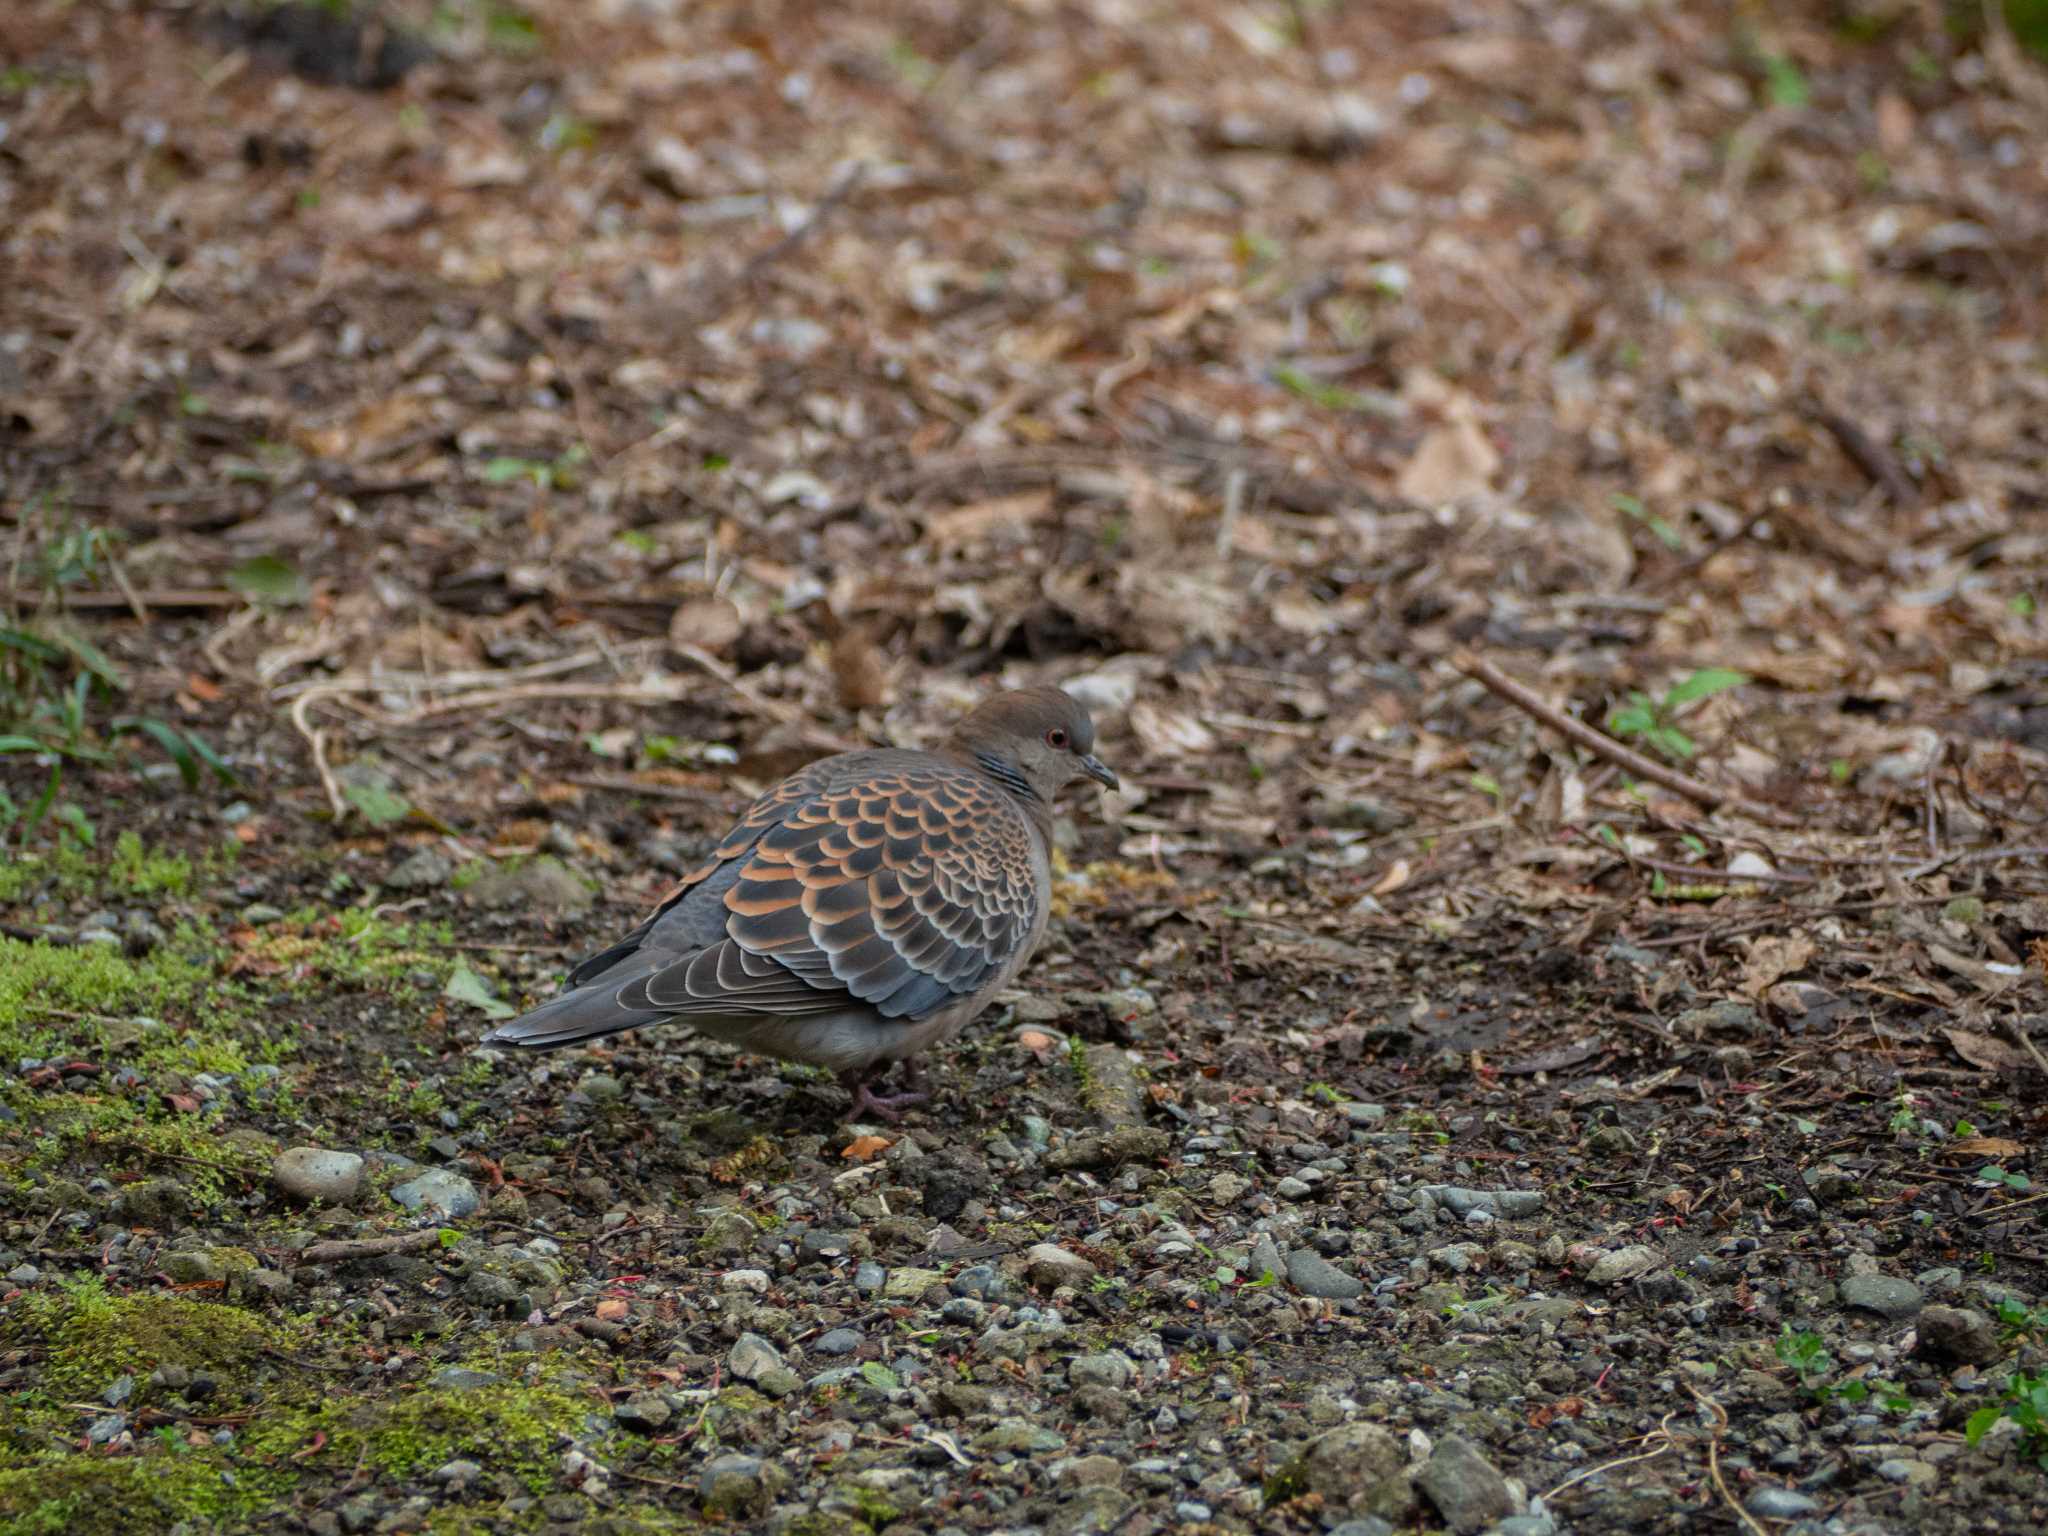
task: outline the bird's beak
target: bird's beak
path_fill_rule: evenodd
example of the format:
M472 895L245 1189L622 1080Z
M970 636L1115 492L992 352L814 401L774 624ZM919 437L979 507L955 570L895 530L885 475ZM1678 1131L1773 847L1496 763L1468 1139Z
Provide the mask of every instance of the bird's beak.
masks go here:
M1114 771L1092 754L1082 756L1080 766L1084 774L1112 791L1120 790L1120 780Z

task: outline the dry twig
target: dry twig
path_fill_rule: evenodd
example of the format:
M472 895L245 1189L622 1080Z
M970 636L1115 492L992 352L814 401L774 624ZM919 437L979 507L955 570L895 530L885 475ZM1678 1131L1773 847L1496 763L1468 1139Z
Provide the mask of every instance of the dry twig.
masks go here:
M309 1245L298 1256L301 1262L325 1264L346 1262L361 1258L411 1252L441 1246L442 1228L430 1227L421 1230L372 1238L333 1240Z
M1773 808L1762 806L1671 768L1627 747L1579 720L1566 715L1477 655L1460 649L1450 657L1450 665L1553 730L1638 777L1671 790L1711 810L1730 808L1769 824L1783 826L1795 824Z

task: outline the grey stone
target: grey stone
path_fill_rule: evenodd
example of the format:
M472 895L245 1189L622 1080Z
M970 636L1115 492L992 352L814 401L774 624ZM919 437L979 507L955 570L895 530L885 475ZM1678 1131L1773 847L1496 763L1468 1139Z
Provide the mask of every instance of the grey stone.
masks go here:
M90 1444L106 1445L118 1438L128 1429L128 1417L121 1413L110 1413L94 1419L87 1428L86 1437Z
M657 1393L642 1392L634 1394L614 1407L614 1419L623 1428L638 1433L651 1435L657 1433L670 1422L674 1411L668 1402Z
M938 1271L911 1267L889 1270L882 1292L884 1299L915 1301L933 1287L945 1284L946 1277Z
M1097 1273L1096 1266L1088 1260L1050 1243L1040 1243L1030 1248L1024 1256L1029 1280L1034 1286L1053 1288L1062 1285L1080 1285L1088 1283Z
M449 855L432 846L419 849L403 860L386 875L384 885L395 889L410 890L434 889L445 886L453 875L454 867Z
M1011 1418L1002 1420L976 1437L973 1443L977 1449L990 1452L1006 1451L1015 1454L1041 1454L1065 1449L1065 1439L1058 1433L1024 1419Z
M1416 1484L1459 1536L1471 1536L1513 1511L1513 1500L1504 1478L1472 1442L1459 1434L1443 1435L1416 1477Z
M190 1199L183 1185L173 1179L153 1179L126 1186L112 1200L111 1211L116 1220L128 1225L167 1229L190 1211Z
M433 1372L427 1385L437 1389L450 1390L471 1390L500 1383L504 1378L494 1373L451 1365L442 1367Z
M1657 1266L1662 1260L1661 1251L1646 1245L1630 1245L1601 1254L1587 1271L1585 1280L1594 1285L1609 1285L1633 1278Z
M765 1515L780 1488L788 1483L788 1475L773 1464L752 1456L729 1452L714 1458L704 1464L699 1473L699 1491L702 1504L707 1512L727 1517L759 1517Z
M1286 1262L1270 1235L1261 1233L1252 1248L1248 1266L1250 1277L1255 1280L1262 1280L1269 1274L1277 1280L1286 1275Z
M1895 1322L1913 1318L1922 1308L1924 1295L1918 1286L1901 1278L1876 1274L1848 1276L1840 1283L1838 1293L1843 1306L1873 1313Z
M813 1229L804 1233L799 1242L799 1257L807 1262L831 1262L847 1257L851 1251L852 1240L847 1234Z
M1475 1211L1506 1219L1516 1219L1535 1215L1542 1209L1544 1197L1540 1191L1512 1190L1480 1190L1451 1185L1425 1185L1417 1192L1429 1194L1436 1203L1462 1219Z
M862 1336L858 1331L848 1328L836 1328L822 1335L812 1342L810 1348L818 1353L829 1356L842 1356L854 1353L862 1342Z
M736 1341L727 1353L727 1367L733 1376L742 1381L755 1382L768 1371L786 1365L781 1354L768 1340L753 1332L745 1332Z
M1311 1297L1333 1300L1351 1300L1363 1295L1365 1288L1363 1282L1347 1274L1312 1250L1296 1249L1286 1257L1286 1276L1295 1289Z
M1135 1363L1121 1353L1108 1352L1102 1354L1077 1356L1068 1363L1068 1379L1073 1386L1098 1385L1120 1391L1129 1386L1136 1373Z
M354 1198L360 1188L365 1166L363 1158L354 1153L309 1147L293 1147L280 1154L273 1165L272 1182L285 1194L296 1200L341 1205Z
M1401 1518L1414 1502L1406 1471L1406 1456L1402 1445L1381 1425L1356 1422L1333 1428L1310 1442L1301 1455L1284 1469L1277 1481L1289 1496L1304 1492L1319 1495L1332 1511L1371 1517Z
M469 885L462 895L469 904L493 910L521 909L538 914L577 915L587 910L595 900L592 891L582 880L553 858L539 857L525 861L514 868L497 868L489 871Z
M1791 1520L1813 1513L1821 1507L1818 1500L1796 1490L1773 1486L1763 1486L1753 1490L1744 1501L1744 1508L1751 1514L1764 1519Z
M436 1168L429 1170L410 1180L391 1189L390 1197L405 1210L428 1213L446 1219L460 1219L476 1213L481 1204L479 1193L470 1180L447 1169Z
M2003 1344L1997 1327L1986 1315L1974 1309L1938 1305L1925 1308L1917 1318L1918 1351L1937 1360L1962 1364L1989 1365L2003 1355Z

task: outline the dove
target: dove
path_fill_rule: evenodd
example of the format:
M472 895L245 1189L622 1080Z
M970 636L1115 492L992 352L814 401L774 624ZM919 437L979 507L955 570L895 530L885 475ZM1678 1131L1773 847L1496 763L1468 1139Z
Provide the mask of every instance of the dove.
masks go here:
M1055 796L1076 778L1119 789L1118 776L1094 755L1094 727L1085 707L1057 688L1039 687L996 694L966 715L936 751L870 749L829 756L791 775L755 801L701 864L633 932L574 967L557 997L488 1033L485 1044L550 1050L645 1025L674 1021L746 1050L830 1069L853 1096L853 1114L896 1120L905 1107L926 1100L916 1056L953 1038L1016 978L1044 936L1050 908L1052 815ZM907 1090L882 1096L874 1090L895 1063L903 1063Z

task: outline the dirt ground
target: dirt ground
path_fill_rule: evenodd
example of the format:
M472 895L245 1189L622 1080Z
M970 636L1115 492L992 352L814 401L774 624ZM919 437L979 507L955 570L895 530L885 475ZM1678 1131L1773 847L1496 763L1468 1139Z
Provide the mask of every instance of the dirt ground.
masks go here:
M2039 1533L2048 1517L2048 844L2048 77L2038 5L1045 0L684 5L680 0L479 0L283 8L16 0L0 25L0 1532L1174 1533ZM517 1059L475 1041L645 910L758 788L821 751L929 739L991 686L1048 680L1085 698L1125 790L1068 805L1053 931L1019 991L933 1062L937 1099L899 1126L853 1124L829 1079L669 1030Z

